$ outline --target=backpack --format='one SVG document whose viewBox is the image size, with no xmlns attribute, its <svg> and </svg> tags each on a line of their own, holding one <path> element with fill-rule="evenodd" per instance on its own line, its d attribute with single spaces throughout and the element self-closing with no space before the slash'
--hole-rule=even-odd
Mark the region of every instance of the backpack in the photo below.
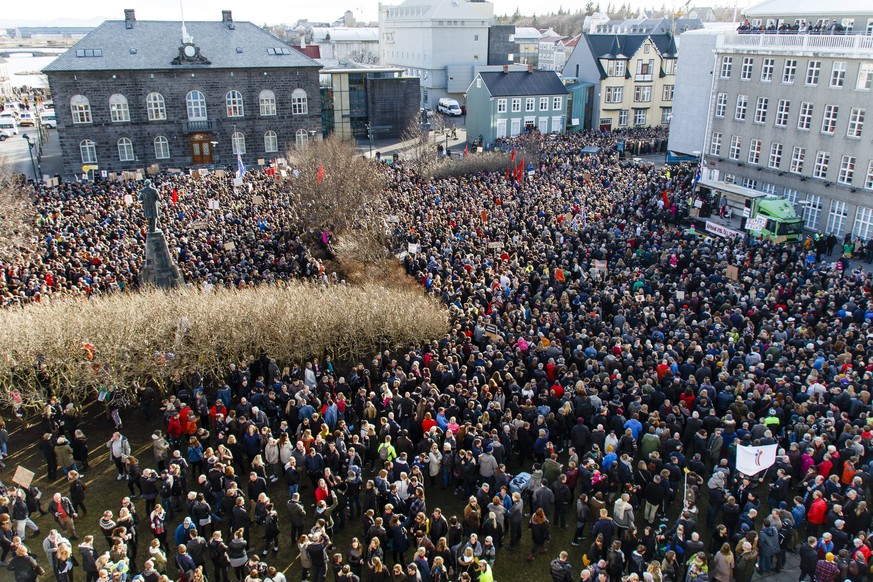
<svg viewBox="0 0 873 582">
<path fill-rule="evenodd" d="M 168 479 L 166 479 L 161 482 L 159 493 L 160 493 L 160 497 L 165 498 L 170 498 L 172 495 L 172 487 Z"/>
<path fill-rule="evenodd" d="M 379 448 L 379 456 L 382 461 L 387 461 L 389 453 L 389 449 L 387 445 L 383 443 Z"/>
</svg>

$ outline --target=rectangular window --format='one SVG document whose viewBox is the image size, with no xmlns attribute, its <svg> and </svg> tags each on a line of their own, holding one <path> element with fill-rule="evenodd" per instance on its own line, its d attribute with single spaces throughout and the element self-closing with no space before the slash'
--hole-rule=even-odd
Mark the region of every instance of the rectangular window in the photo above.
<svg viewBox="0 0 873 582">
<path fill-rule="evenodd" d="M 559 96 L 555 96 L 552 100 L 553 101 L 552 106 L 552 107 L 554 111 L 558 111 L 562 110 L 563 104 L 563 97 Z"/>
<path fill-rule="evenodd" d="M 87 124 L 92 122 L 91 112 L 89 104 L 75 104 L 71 106 L 73 121 L 74 124 Z"/>
<path fill-rule="evenodd" d="M 761 186 L 761 191 L 768 194 L 775 195 L 776 191 L 776 185 L 771 183 L 762 183 Z"/>
<path fill-rule="evenodd" d="M 732 67 L 732 57 L 728 56 L 723 56 L 721 61 L 720 76 L 723 79 L 729 79 L 731 75 Z"/>
<path fill-rule="evenodd" d="M 842 184 L 851 185 L 853 180 L 856 158 L 853 156 L 844 155 L 841 159 L 837 181 Z"/>
<path fill-rule="evenodd" d="M 618 121 L 619 126 L 627 126 L 628 122 L 628 110 L 624 109 L 623 109 L 619 111 L 619 123 Z"/>
<path fill-rule="evenodd" d="M 783 198 L 789 202 L 793 205 L 797 205 L 798 195 L 798 191 L 790 188 L 785 188 L 783 192 Z"/>
<path fill-rule="evenodd" d="M 638 60 L 635 81 L 649 82 L 653 80 L 654 59 L 650 59 L 648 60 Z"/>
<path fill-rule="evenodd" d="M 741 80 L 751 80 L 753 71 L 754 59 L 750 57 L 744 57 L 742 62 L 741 73 Z"/>
<path fill-rule="evenodd" d="M 661 112 L 661 125 L 667 125 L 671 122 L 672 118 L 672 107 L 662 107 Z"/>
<path fill-rule="evenodd" d="M 714 115 L 718 118 L 724 118 L 726 109 L 727 97 L 727 93 L 718 93 L 717 96 L 716 105 Z"/>
<path fill-rule="evenodd" d="M 797 128 L 800 130 L 809 130 L 811 127 L 811 123 L 813 111 L 813 104 L 810 102 L 801 102 Z"/>
<path fill-rule="evenodd" d="M 533 112 L 535 111 L 536 99 L 532 97 L 528 98 L 526 98 L 525 105 L 525 111 L 528 112 Z"/>
<path fill-rule="evenodd" d="M 501 98 L 497 100 L 497 112 L 500 113 L 505 113 L 507 110 L 507 99 L 505 98 Z"/>
<path fill-rule="evenodd" d="M 757 181 L 754 179 L 748 177 L 744 177 L 742 181 L 742 183 L 743 187 L 752 189 L 756 189 L 757 187 Z"/>
<path fill-rule="evenodd" d="M 513 98 L 511 103 L 512 111 L 513 112 L 521 112 L 521 99 L 519 98 Z"/>
<path fill-rule="evenodd" d="M 768 106 L 768 98 L 764 97 L 758 97 L 756 104 L 755 118 L 754 121 L 756 123 L 762 124 L 766 123 L 767 110 Z"/>
<path fill-rule="evenodd" d="M 868 164 L 867 174 L 866 175 L 864 188 L 868 189 L 873 190 L 873 159 Z"/>
<path fill-rule="evenodd" d="M 605 103 L 621 103 L 623 99 L 623 87 L 607 87 L 606 90 Z M 548 106 L 548 101 L 546 97 L 546 110 Z"/>
<path fill-rule="evenodd" d="M 549 103 L 548 97 L 541 97 L 539 100 L 539 110 L 542 111 L 548 111 L 548 107 Z"/>
<path fill-rule="evenodd" d="M 739 160 L 741 153 L 741 144 L 742 140 L 741 136 L 735 136 L 732 135 L 729 153 L 729 158 L 732 160 Z"/>
<path fill-rule="evenodd" d="M 846 73 L 846 62 L 834 62 L 830 82 L 830 87 L 835 88 L 842 88 L 844 85 Z"/>
<path fill-rule="evenodd" d="M 674 92 L 675 86 L 673 85 L 664 85 L 662 95 L 662 101 L 672 101 L 674 96 Z"/>
<path fill-rule="evenodd" d="M 797 59 L 786 59 L 784 64 L 783 73 L 783 77 L 782 82 L 786 84 L 793 84 L 795 79 L 797 66 Z"/>
<path fill-rule="evenodd" d="M 839 107 L 835 105 L 826 105 L 822 122 L 821 133 L 831 135 L 835 133 Z"/>
<path fill-rule="evenodd" d="M 722 136 L 721 132 L 713 132 L 711 136 L 710 150 L 710 154 L 714 156 L 720 155 Z"/>
<path fill-rule="evenodd" d="M 772 143 L 771 146 L 770 154 L 768 163 L 768 167 L 775 169 L 779 169 L 781 162 L 783 147 L 781 143 Z"/>
<path fill-rule="evenodd" d="M 608 64 L 608 76 L 612 76 L 617 77 L 624 76 L 626 72 L 626 65 L 625 61 L 621 60 L 611 60 Z"/>
<path fill-rule="evenodd" d="M 634 126 L 645 126 L 647 118 L 647 110 L 643 109 L 635 109 L 634 112 Z"/>
<path fill-rule="evenodd" d="M 827 226 L 825 232 L 832 233 L 838 238 L 842 238 L 845 233 L 845 226 L 848 215 L 846 201 L 831 200 Z"/>
<path fill-rule="evenodd" d="M 790 107 L 790 101 L 782 99 L 780 99 L 777 105 L 777 109 L 775 117 L 775 127 L 785 127 L 787 126 Z"/>
<path fill-rule="evenodd" d="M 634 102 L 651 102 L 652 90 L 652 86 L 636 86 L 634 90 Z"/>
<path fill-rule="evenodd" d="M 852 232 L 857 236 L 863 240 L 868 241 L 873 237 L 873 208 L 858 206 L 856 212 L 856 216 Z"/>
<path fill-rule="evenodd" d="M 805 148 L 800 146 L 794 146 L 792 151 L 792 155 L 790 164 L 789 171 L 793 173 L 800 174 L 802 173 L 803 165 L 805 157 Z"/>
<path fill-rule="evenodd" d="M 748 101 L 748 96 L 744 95 L 738 95 L 737 98 L 735 112 L 735 120 L 740 121 L 745 121 L 747 113 Z"/>
<path fill-rule="evenodd" d="M 802 218 L 807 229 L 813 230 L 817 230 L 817 228 L 819 217 L 823 207 L 820 196 L 811 194 L 807 194 L 806 203 L 803 207 L 803 213 Z"/>
<path fill-rule="evenodd" d="M 818 178 L 825 179 L 827 176 L 830 152 L 818 151 L 816 154 L 815 163 L 813 173 L 813 177 Z"/>
<path fill-rule="evenodd" d="M 752 139 L 750 142 L 749 151 L 747 159 L 748 163 L 753 164 L 757 164 L 759 163 L 761 148 L 761 141 L 757 139 Z"/>
<path fill-rule="evenodd" d="M 806 86 L 817 86 L 819 81 L 820 74 L 821 68 L 821 61 L 811 60 L 808 63 L 805 81 Z"/>
<path fill-rule="evenodd" d="M 668 59 L 664 59 L 662 62 L 664 68 L 665 74 L 669 76 L 675 76 L 676 72 L 677 59 L 673 58 Z"/>
<path fill-rule="evenodd" d="M 847 132 L 847 137 L 857 139 L 861 138 L 865 115 L 865 109 L 855 107 L 851 109 Z"/>
<path fill-rule="evenodd" d="M 859 68 L 859 72 L 856 84 L 856 90 L 863 91 L 870 91 L 873 87 L 873 62 L 862 62 Z"/>
<path fill-rule="evenodd" d="M 763 58 L 762 68 L 760 81 L 764 82 L 768 82 L 772 81 L 773 71 L 774 71 L 775 59 L 773 58 Z"/>
</svg>

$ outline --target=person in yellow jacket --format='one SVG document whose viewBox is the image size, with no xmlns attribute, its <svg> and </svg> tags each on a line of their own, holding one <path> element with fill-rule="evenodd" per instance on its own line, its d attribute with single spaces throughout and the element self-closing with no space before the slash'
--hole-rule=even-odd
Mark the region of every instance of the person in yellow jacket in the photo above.
<svg viewBox="0 0 873 582">
<path fill-rule="evenodd" d="M 478 582 L 494 582 L 493 572 L 492 568 L 489 566 L 488 562 L 484 560 L 480 560 L 478 566 L 479 564 L 479 575 Z"/>
</svg>

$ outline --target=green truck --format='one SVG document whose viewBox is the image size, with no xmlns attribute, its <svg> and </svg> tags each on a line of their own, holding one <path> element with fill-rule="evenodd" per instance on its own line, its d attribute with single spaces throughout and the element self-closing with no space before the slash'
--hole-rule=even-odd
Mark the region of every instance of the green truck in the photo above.
<svg viewBox="0 0 873 582">
<path fill-rule="evenodd" d="M 701 219 L 707 214 L 718 216 L 718 210 L 724 206 L 730 209 L 733 216 L 740 217 L 739 229 L 748 233 L 755 238 L 760 237 L 777 242 L 797 242 L 803 235 L 803 220 L 797 214 L 791 202 L 776 196 L 727 182 L 700 179 L 695 190 L 695 207 Z"/>
</svg>

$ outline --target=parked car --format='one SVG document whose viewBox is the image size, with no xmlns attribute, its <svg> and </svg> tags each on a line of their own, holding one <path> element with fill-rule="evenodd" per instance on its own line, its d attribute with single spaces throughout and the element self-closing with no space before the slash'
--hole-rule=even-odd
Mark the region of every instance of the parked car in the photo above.
<svg viewBox="0 0 873 582">
<path fill-rule="evenodd" d="M 461 108 L 457 100 L 449 98 L 440 98 L 437 109 L 440 113 L 451 116 L 461 116 L 462 112 Z"/>
<path fill-rule="evenodd" d="M 20 111 L 19 116 L 18 122 L 21 127 L 29 126 L 35 126 L 36 118 L 33 112 L 27 111 Z"/>
</svg>

